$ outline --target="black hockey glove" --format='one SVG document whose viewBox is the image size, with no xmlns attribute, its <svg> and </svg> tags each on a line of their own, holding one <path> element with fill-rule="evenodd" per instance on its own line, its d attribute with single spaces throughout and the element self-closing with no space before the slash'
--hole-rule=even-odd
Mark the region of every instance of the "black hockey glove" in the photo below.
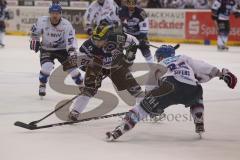
<svg viewBox="0 0 240 160">
<path fill-rule="evenodd" d="M 131 46 L 131 47 L 127 49 L 126 53 L 126 57 L 125 57 L 128 61 L 133 62 L 135 60 L 135 56 L 137 51 L 137 46 Z"/>
<path fill-rule="evenodd" d="M 240 18 L 240 12 L 235 12 L 234 15 L 236 18 Z"/>
<path fill-rule="evenodd" d="M 138 38 L 139 42 L 139 49 L 142 49 L 149 48 L 149 43 L 148 39 L 147 34 L 143 33 L 141 33 Z"/>
<path fill-rule="evenodd" d="M 227 69 L 223 68 L 222 71 L 222 76 L 220 78 L 222 81 L 223 79 L 226 84 L 227 82 L 228 87 L 232 89 L 234 89 L 237 83 L 237 77 L 233 74 Z"/>
<path fill-rule="evenodd" d="M 121 59 L 118 64 L 120 67 L 124 67 L 128 68 L 133 65 L 133 61 L 130 61 L 125 54 Z"/>
<path fill-rule="evenodd" d="M 93 33 L 93 32 L 92 28 L 88 28 L 87 31 L 87 33 L 90 37 Z"/>
<path fill-rule="evenodd" d="M 34 40 L 33 38 L 30 42 L 30 49 L 34 51 L 35 51 L 36 54 L 40 49 L 41 47 L 41 42 L 38 40 Z"/>
</svg>

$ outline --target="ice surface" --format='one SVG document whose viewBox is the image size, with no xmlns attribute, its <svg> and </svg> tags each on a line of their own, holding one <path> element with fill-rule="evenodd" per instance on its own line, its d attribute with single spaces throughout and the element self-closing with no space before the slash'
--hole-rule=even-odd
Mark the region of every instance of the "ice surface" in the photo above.
<svg viewBox="0 0 240 160">
<path fill-rule="evenodd" d="M 205 117 L 206 132 L 201 141 L 194 131 L 193 121 L 171 121 L 172 114 L 184 114 L 189 115 L 189 110 L 180 105 L 171 107 L 166 110 L 169 119 L 159 123 L 147 122 L 140 123 L 132 131 L 120 138 L 117 142 L 109 143 L 105 141 L 105 132 L 113 129 L 120 122 L 120 118 L 113 118 L 102 120 L 88 122 L 70 126 L 65 126 L 33 131 L 29 131 L 14 126 L 13 123 L 18 120 L 25 122 L 29 122 L 37 120 L 53 110 L 55 105 L 61 100 L 72 97 L 74 95 L 64 95 L 56 92 L 48 87 L 47 92 L 47 97 L 41 101 L 38 96 L 38 73 L 40 68 L 38 55 L 29 50 L 29 38 L 25 37 L 7 36 L 5 39 L 7 47 L 0 49 L 0 89 L 1 93 L 0 100 L 0 160 L 14 160 L 18 159 L 25 160 L 89 160 L 97 159 L 112 160 L 132 159 L 143 160 L 159 159 L 166 160 L 240 160 L 240 97 L 239 86 L 234 90 L 228 89 L 225 83 L 216 79 L 204 85 Z M 177 53 L 184 54 L 204 60 L 219 67 L 224 67 L 228 68 L 240 78 L 240 47 L 230 47 L 229 52 L 217 52 L 216 47 L 214 46 L 190 45 L 182 44 Z M 106 79 L 101 90 L 110 91 L 116 95 L 109 79 Z M 130 108 L 121 100 L 119 105 L 113 112 L 119 112 L 126 111 Z M 60 121 L 55 118 L 50 118 L 44 121 L 44 124 Z M 137 62 L 145 62 L 140 53 L 137 55 Z M 94 104 L 99 102 L 93 100 L 90 104 L 88 108 L 94 108 Z M 154 43 L 156 46 L 161 44 Z"/>
</svg>

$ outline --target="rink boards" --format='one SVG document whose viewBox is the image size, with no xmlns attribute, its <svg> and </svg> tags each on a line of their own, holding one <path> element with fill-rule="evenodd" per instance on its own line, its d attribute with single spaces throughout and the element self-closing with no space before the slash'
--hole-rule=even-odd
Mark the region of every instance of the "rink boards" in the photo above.
<svg viewBox="0 0 240 160">
<path fill-rule="evenodd" d="M 214 21 L 211 18 L 211 10 L 186 10 L 176 9 L 172 10 L 168 9 L 146 9 L 149 19 L 149 24 L 150 28 L 149 33 L 149 39 L 153 41 L 163 42 L 182 43 L 193 43 L 210 45 L 211 44 L 216 44 L 216 38 L 217 32 Z M 10 9 L 13 19 L 7 21 L 7 33 L 15 35 L 25 35 L 29 34 L 32 24 L 36 22 L 37 18 L 40 16 L 48 15 L 48 7 L 16 7 L 12 6 L 8 9 Z M 78 38 L 86 38 L 87 36 L 84 29 L 84 18 L 85 8 L 76 8 L 68 7 L 63 9 L 63 17 L 67 18 L 73 25 L 76 31 Z M 231 16 L 230 19 L 231 28 L 229 38 L 229 45 L 240 45 L 240 30 L 239 26 L 240 20 L 235 18 L 234 16 Z"/>
</svg>

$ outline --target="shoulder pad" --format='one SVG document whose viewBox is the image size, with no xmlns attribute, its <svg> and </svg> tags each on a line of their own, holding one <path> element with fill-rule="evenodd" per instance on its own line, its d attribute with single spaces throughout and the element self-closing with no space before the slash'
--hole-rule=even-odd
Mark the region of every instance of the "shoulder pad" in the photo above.
<svg viewBox="0 0 240 160">
<path fill-rule="evenodd" d="M 148 17 L 146 12 L 143 10 L 140 12 L 141 17 L 144 19 Z"/>
</svg>

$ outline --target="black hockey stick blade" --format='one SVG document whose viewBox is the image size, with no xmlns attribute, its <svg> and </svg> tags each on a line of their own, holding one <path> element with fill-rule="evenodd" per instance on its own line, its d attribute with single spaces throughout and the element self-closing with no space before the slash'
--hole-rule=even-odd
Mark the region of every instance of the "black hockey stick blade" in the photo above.
<svg viewBox="0 0 240 160">
<path fill-rule="evenodd" d="M 180 46 L 180 44 L 178 44 L 174 46 L 174 48 L 175 50 L 179 48 Z"/>
<path fill-rule="evenodd" d="M 149 46 L 157 49 L 160 47 L 154 46 L 156 45 L 149 44 Z M 174 47 L 175 50 L 179 48 L 180 46 L 180 44 L 176 44 Z"/>
<path fill-rule="evenodd" d="M 39 126 L 28 124 L 21 122 L 18 121 L 13 125 L 18 126 L 29 130 L 33 130 L 47 128 L 58 126 L 69 125 L 77 123 L 89 121 L 94 120 L 104 119 L 112 117 L 121 116 L 126 114 L 128 112 L 121 112 L 123 113 L 118 113 L 106 115 L 101 116 L 97 117 L 93 117 L 80 120 L 76 121 L 71 121 L 56 123 L 47 125 Z"/>
<path fill-rule="evenodd" d="M 28 124 L 18 121 L 14 123 L 14 125 L 19 127 L 24 128 L 29 130 L 33 130 L 37 129 L 37 126 L 36 125 L 32 125 Z"/>
</svg>

